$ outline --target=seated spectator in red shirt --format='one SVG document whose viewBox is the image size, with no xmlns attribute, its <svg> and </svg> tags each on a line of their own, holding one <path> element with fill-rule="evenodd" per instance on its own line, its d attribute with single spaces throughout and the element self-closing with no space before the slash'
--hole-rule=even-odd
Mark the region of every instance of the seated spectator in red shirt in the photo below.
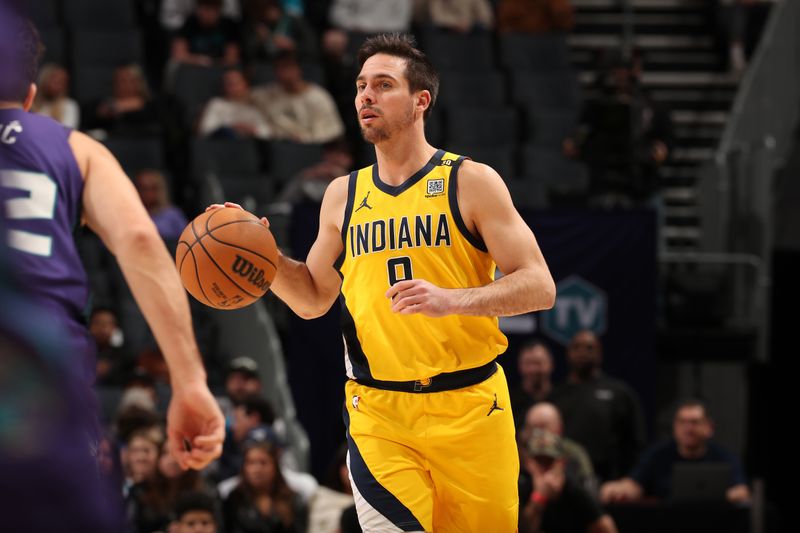
<svg viewBox="0 0 800 533">
<path fill-rule="evenodd" d="M 197 0 L 197 5 L 195 11 L 186 21 L 172 44 L 172 57 L 175 62 L 186 63 L 204 66 L 211 66 L 216 64 L 227 65 L 234 65 L 240 62 L 239 30 L 236 22 L 222 15 L 222 0 Z"/>
<path fill-rule="evenodd" d="M 634 501 L 649 497 L 665 500 L 672 496 L 672 471 L 675 464 L 684 463 L 723 462 L 731 465 L 733 475 L 726 493 L 726 499 L 732 503 L 746 503 L 750 501 L 750 494 L 740 462 L 735 456 L 712 441 L 713 433 L 713 424 L 703 403 L 696 400 L 689 400 L 680 404 L 675 413 L 673 420 L 673 437 L 667 441 L 655 444 L 646 450 L 636 465 L 627 477 L 602 484 L 600 491 L 600 498 L 603 503 Z"/>
</svg>

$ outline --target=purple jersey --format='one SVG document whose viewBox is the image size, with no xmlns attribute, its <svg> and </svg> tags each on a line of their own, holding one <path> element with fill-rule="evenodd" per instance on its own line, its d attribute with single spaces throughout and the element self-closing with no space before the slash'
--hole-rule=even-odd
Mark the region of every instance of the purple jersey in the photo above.
<svg viewBox="0 0 800 533">
<path fill-rule="evenodd" d="M 69 350 L 77 356 L 73 367 L 80 377 L 91 384 L 94 378 L 94 348 L 85 326 L 89 295 L 88 280 L 76 247 L 74 233 L 80 222 L 84 182 L 68 140 L 71 131 L 54 120 L 18 109 L 0 109 L 0 208 L 5 219 L 5 229 L 8 247 L 9 262 L 17 280 L 24 284 L 25 291 L 62 324 L 69 337 Z"/>
</svg>

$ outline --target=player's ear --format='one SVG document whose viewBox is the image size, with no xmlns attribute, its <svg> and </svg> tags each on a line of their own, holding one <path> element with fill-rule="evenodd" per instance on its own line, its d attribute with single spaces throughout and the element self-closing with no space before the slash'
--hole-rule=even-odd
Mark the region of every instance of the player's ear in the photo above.
<svg viewBox="0 0 800 533">
<path fill-rule="evenodd" d="M 416 106 L 420 113 L 420 114 L 424 114 L 426 110 L 427 110 L 431 103 L 431 93 L 427 90 L 422 90 L 417 93 L 416 100 Z"/>
<path fill-rule="evenodd" d="M 28 89 L 27 94 L 23 103 L 23 108 L 26 112 L 30 110 L 33 104 L 35 97 L 37 93 L 37 87 L 35 83 L 31 83 Z"/>
</svg>

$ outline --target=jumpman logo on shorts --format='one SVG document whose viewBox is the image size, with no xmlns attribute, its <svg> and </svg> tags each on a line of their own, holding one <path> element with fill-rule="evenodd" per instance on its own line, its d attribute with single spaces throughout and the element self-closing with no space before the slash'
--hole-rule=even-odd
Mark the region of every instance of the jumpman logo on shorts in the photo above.
<svg viewBox="0 0 800 533">
<path fill-rule="evenodd" d="M 497 410 L 498 411 L 504 411 L 504 408 L 499 407 L 497 401 L 497 397 L 495 393 L 494 397 L 494 401 L 489 411 L 486 416 L 493 414 L 491 413 Z"/>
<path fill-rule="evenodd" d="M 370 195 L 371 191 L 368 191 L 367 195 L 364 198 L 357 209 L 356 210 L 357 213 L 360 209 L 365 207 L 372 210 L 372 206 L 371 206 L 367 203 L 369 195 Z"/>
</svg>

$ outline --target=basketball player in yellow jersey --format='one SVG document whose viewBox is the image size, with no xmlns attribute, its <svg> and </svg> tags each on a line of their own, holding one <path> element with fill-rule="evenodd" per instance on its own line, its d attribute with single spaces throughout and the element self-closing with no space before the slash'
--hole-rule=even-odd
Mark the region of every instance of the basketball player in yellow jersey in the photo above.
<svg viewBox="0 0 800 533">
<path fill-rule="evenodd" d="M 507 385 L 501 368 L 494 360 L 508 346 L 495 318 L 549 308 L 554 302 L 555 286 L 532 232 L 517 213 L 501 177 L 490 167 L 428 145 L 424 135 L 424 120 L 434 104 L 438 90 L 438 74 L 409 37 L 386 34 L 368 39 L 359 52 L 360 72 L 356 81 L 355 105 L 364 137 L 376 147 L 377 164 L 336 179 L 329 187 L 322 202 L 319 234 L 304 264 L 282 256 L 272 290 L 303 318 L 322 316 L 341 294 L 347 373 L 345 415 L 349 448 L 348 462 L 361 526 L 367 532 L 417 531 L 495 533 L 513 533 L 517 527 L 519 465 Z M 505 274 L 494 281 L 495 265 Z"/>
</svg>

